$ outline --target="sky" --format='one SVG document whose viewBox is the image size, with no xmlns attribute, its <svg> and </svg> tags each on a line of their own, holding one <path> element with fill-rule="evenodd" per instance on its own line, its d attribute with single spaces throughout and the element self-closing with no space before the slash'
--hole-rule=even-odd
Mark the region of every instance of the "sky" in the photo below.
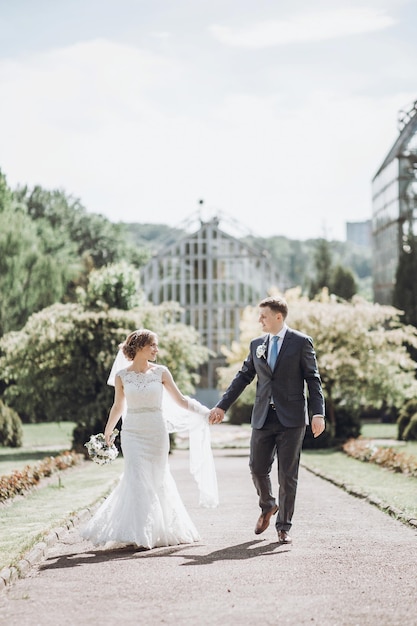
<svg viewBox="0 0 417 626">
<path fill-rule="evenodd" d="M 200 210 L 204 221 L 218 214 L 235 221 L 242 229 L 262 237 L 281 235 L 297 240 L 320 237 L 344 241 L 347 222 L 365 221 L 372 217 L 372 179 L 398 135 L 397 114 L 417 101 L 417 0 L 185 0 L 0 0 L 0 167 L 12 189 L 21 184 L 61 190 L 80 201 L 89 213 L 100 213 L 114 222 L 158 223 L 178 226 Z"/>
</svg>

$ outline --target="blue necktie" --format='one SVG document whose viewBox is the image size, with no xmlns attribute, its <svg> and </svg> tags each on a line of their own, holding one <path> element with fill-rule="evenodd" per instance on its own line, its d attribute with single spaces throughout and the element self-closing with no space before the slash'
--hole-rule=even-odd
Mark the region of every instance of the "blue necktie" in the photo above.
<svg viewBox="0 0 417 626">
<path fill-rule="evenodd" d="M 274 369 L 277 358 L 278 352 L 278 345 L 277 347 L 278 340 L 278 336 L 273 336 L 271 340 L 271 343 L 269 352 L 268 363 L 272 371 Z"/>
</svg>

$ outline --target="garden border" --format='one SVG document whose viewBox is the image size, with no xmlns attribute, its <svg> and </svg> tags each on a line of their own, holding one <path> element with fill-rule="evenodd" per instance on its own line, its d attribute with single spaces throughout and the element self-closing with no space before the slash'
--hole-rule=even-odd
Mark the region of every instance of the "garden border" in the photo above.
<svg viewBox="0 0 417 626">
<path fill-rule="evenodd" d="M 386 505 L 383 501 L 372 497 L 365 493 L 351 487 L 346 483 L 344 483 L 327 475 L 319 470 L 314 469 L 303 463 L 299 464 L 308 471 L 342 489 L 351 495 L 364 500 L 380 509 L 382 511 L 390 515 L 405 524 L 413 528 L 417 528 L 417 519 L 413 518 L 408 518 L 404 513 L 404 512 L 390 505 Z"/>
</svg>

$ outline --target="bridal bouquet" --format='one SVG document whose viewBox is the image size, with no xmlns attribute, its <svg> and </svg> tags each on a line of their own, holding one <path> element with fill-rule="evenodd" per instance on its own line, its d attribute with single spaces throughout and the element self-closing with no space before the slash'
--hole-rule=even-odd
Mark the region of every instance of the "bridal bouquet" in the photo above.
<svg viewBox="0 0 417 626">
<path fill-rule="evenodd" d="M 87 449 L 90 458 L 96 463 L 101 465 L 110 463 L 115 460 L 119 453 L 118 448 L 114 445 L 114 441 L 119 431 L 115 429 L 112 434 L 111 439 L 111 445 L 107 446 L 103 432 L 92 436 L 90 436 L 90 440 L 84 444 Z"/>
</svg>

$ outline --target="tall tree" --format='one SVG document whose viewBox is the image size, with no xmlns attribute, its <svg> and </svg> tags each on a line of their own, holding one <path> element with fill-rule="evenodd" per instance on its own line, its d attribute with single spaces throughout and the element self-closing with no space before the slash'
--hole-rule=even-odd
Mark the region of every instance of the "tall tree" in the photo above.
<svg viewBox="0 0 417 626">
<path fill-rule="evenodd" d="M 129 310 L 134 308 L 140 304 L 142 297 L 139 288 L 139 275 L 138 271 L 135 267 L 124 262 L 116 264 L 112 264 L 91 272 L 88 278 L 88 284 L 85 290 L 80 288 L 78 292 L 80 302 L 89 309 L 103 309 L 115 308 L 123 310 Z"/>
<path fill-rule="evenodd" d="M 355 278 L 351 269 L 338 265 L 333 270 L 331 278 L 330 289 L 331 293 L 345 300 L 350 301 L 357 291 Z"/>
<path fill-rule="evenodd" d="M 332 274 L 332 256 L 329 242 L 323 238 L 317 241 L 316 248 L 314 254 L 314 277 L 311 282 L 309 292 L 310 298 L 313 298 L 321 292 L 324 287 L 330 289 Z"/>
<path fill-rule="evenodd" d="M 125 226 L 121 223 L 115 225 L 102 215 L 89 213 L 79 201 L 61 190 L 46 190 L 39 186 L 35 186 L 32 190 L 26 187 L 18 188 L 15 192 L 16 199 L 27 207 L 28 215 L 39 224 L 41 234 L 45 223 L 52 227 L 57 241 L 65 242 L 70 241 L 75 244 L 78 257 L 84 260 L 84 267 L 89 268 L 98 268 L 124 259 L 138 267 L 146 261 L 149 253 L 137 249 L 126 236 Z"/>
<path fill-rule="evenodd" d="M 5 208 L 10 206 L 11 202 L 11 197 L 12 195 L 7 183 L 6 177 L 0 168 L 0 212 L 4 210 Z"/>
<path fill-rule="evenodd" d="M 67 247 L 58 245 L 50 228 L 44 230 L 43 236 L 40 238 L 37 226 L 28 215 L 25 205 L 18 204 L 7 186 L 5 178 L 0 176 L 0 334 L 21 328 L 32 313 L 52 304 L 63 297 L 68 281 L 71 280 L 77 270 Z"/>
<path fill-rule="evenodd" d="M 87 213 L 79 201 L 59 190 L 49 191 L 37 186 L 30 191 L 26 186 L 13 191 L 9 188 L 5 175 L 0 171 L 0 336 L 9 331 L 21 328 L 31 314 L 56 302 L 77 301 L 76 288 L 86 286 L 91 271 L 123 260 L 137 268 L 149 258 L 149 251 L 131 244 L 123 224 L 113 224 L 103 216 Z M 127 298 L 126 283 L 112 295 L 119 298 Z M 128 302 L 133 303 L 132 294 Z M 111 306 L 118 306 L 116 301 Z"/>
</svg>

